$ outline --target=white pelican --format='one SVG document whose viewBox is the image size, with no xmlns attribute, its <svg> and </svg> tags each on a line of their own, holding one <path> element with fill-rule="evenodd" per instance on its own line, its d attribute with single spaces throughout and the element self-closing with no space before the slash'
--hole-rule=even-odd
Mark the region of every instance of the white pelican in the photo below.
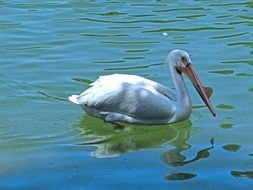
<svg viewBox="0 0 253 190">
<path fill-rule="evenodd" d="M 73 95 L 69 97 L 70 101 L 81 106 L 87 113 L 93 116 L 101 118 L 108 122 L 113 123 L 119 126 L 118 121 L 141 124 L 166 124 L 181 121 L 186 119 L 190 116 L 191 110 L 191 101 L 183 78 L 182 73 L 186 74 L 190 79 L 201 97 L 213 115 L 214 117 L 216 115 L 213 107 L 209 99 L 212 93 L 212 89 L 209 87 L 203 87 L 200 81 L 192 66 L 190 56 L 186 51 L 180 50 L 174 50 L 169 53 L 165 63 L 168 64 L 175 87 L 175 91 L 165 86 L 158 83 L 142 77 L 134 75 L 120 74 L 115 74 L 104 76 L 100 76 L 95 82 L 91 83 L 89 88 L 79 95 Z"/>
</svg>

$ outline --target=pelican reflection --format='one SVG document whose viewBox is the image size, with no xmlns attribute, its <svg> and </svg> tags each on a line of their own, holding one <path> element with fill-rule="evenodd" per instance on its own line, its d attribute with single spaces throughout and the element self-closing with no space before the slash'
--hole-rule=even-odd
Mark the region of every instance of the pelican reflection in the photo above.
<svg viewBox="0 0 253 190">
<path fill-rule="evenodd" d="M 176 167 L 177 166 L 182 166 L 199 160 L 202 159 L 206 158 L 210 155 L 209 150 L 213 149 L 214 147 L 214 140 L 213 138 L 210 140 L 211 144 L 209 147 L 199 150 L 193 158 L 189 159 L 184 155 L 181 153 L 185 150 L 190 148 L 192 146 L 188 145 L 187 147 L 180 147 L 176 145 L 175 148 L 165 152 L 161 155 L 162 162 L 163 161 L 169 165 L 172 166 Z"/>
<path fill-rule="evenodd" d="M 180 149 L 182 151 L 190 147 L 186 142 L 189 139 L 191 131 L 191 121 L 187 120 L 179 123 L 166 125 L 126 125 L 125 129 L 117 130 L 113 129 L 110 124 L 105 123 L 98 119 L 87 115 L 85 115 L 77 126 L 80 131 L 81 139 L 80 145 L 92 146 L 96 147 L 95 151 L 91 152 L 90 155 L 97 158 L 112 157 L 118 156 L 127 152 L 132 151 L 136 151 L 141 149 L 150 148 L 161 147 L 165 145 L 172 145 L 177 149 L 176 154 L 180 153 Z"/>
</svg>

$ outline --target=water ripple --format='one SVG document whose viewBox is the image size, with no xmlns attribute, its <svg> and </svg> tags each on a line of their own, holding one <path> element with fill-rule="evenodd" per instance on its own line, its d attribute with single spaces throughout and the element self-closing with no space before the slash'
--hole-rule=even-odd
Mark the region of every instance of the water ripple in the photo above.
<svg viewBox="0 0 253 190">
<path fill-rule="evenodd" d="M 242 33 L 235 34 L 223 35 L 210 37 L 210 39 L 220 39 L 229 38 L 241 36 L 248 34 L 251 34 L 248 32 L 244 32 Z"/>
<path fill-rule="evenodd" d="M 227 75 L 235 73 L 234 72 L 234 70 L 217 70 L 213 71 L 207 71 L 210 73 L 220 74 Z"/>
<path fill-rule="evenodd" d="M 130 35 L 128 34 L 99 34 L 85 33 L 81 33 L 80 36 L 93 37 L 101 37 L 105 38 L 112 37 L 126 37 Z"/>
<path fill-rule="evenodd" d="M 91 84 L 93 81 L 89 80 L 90 79 L 80 78 L 72 78 L 72 80 L 83 83 L 87 85 Z"/>
<path fill-rule="evenodd" d="M 80 19 L 84 21 L 97 22 L 105 23 L 122 24 L 126 24 L 143 23 L 169 23 L 176 22 L 185 21 L 182 19 L 166 20 L 157 19 L 141 20 L 137 20 L 121 21 L 116 21 L 108 20 L 96 19 L 85 17 L 87 18 L 82 18 Z"/>
<path fill-rule="evenodd" d="M 102 41 L 99 43 L 105 44 L 120 45 L 132 45 L 147 44 L 158 44 L 161 42 L 155 41 Z"/>
<path fill-rule="evenodd" d="M 128 14 L 126 13 L 114 11 L 110 11 L 112 12 L 100 13 L 96 15 L 107 16 L 116 16 Z"/>
<path fill-rule="evenodd" d="M 119 70 L 117 71 L 122 70 L 132 70 L 139 69 L 143 69 L 155 66 L 159 66 L 163 64 L 161 63 L 155 63 L 157 64 L 144 65 L 140 66 L 128 67 L 117 67 L 109 68 L 105 68 L 105 70 Z"/>
<path fill-rule="evenodd" d="M 200 7 L 185 7 L 187 8 L 182 7 L 180 8 L 173 8 L 169 9 L 155 10 L 151 11 L 154 12 L 159 12 L 157 13 L 170 12 L 185 11 L 207 11 L 212 9 Z"/>
<path fill-rule="evenodd" d="M 147 52 L 150 50 L 148 49 L 135 49 L 131 50 L 127 50 L 124 52 L 133 53 L 140 53 Z"/>
<path fill-rule="evenodd" d="M 171 32 L 169 31 L 178 32 L 195 31 L 202 31 L 219 30 L 230 30 L 234 28 L 232 27 L 216 27 L 208 26 L 204 27 L 205 26 L 201 27 L 197 27 L 181 28 L 163 28 L 155 30 L 146 30 L 141 32 L 145 33 L 149 33 L 162 32 Z"/>
<path fill-rule="evenodd" d="M 167 5 L 165 4 L 158 4 L 144 3 L 133 3 L 135 4 L 131 4 L 131 6 L 140 7 L 140 6 L 147 7 L 163 7 Z"/>
<path fill-rule="evenodd" d="M 216 107 L 220 109 L 229 110 L 234 109 L 234 106 L 229 105 L 225 104 L 220 104 L 216 106 Z"/>
<path fill-rule="evenodd" d="M 253 60 L 233 60 L 231 61 L 222 61 L 222 63 L 227 64 L 244 64 L 253 65 Z"/>
<path fill-rule="evenodd" d="M 64 101 L 68 101 L 68 99 L 66 98 L 61 97 L 47 94 L 46 92 L 38 91 L 36 92 L 46 98 L 54 100 Z"/>
<path fill-rule="evenodd" d="M 208 15 L 204 14 L 198 14 L 194 15 L 190 14 L 192 15 L 178 16 L 176 17 L 178 18 L 182 18 L 189 19 L 193 19 L 201 17 L 204 17 Z"/>
<path fill-rule="evenodd" d="M 239 2 L 234 3 L 230 2 L 232 3 L 212 3 L 208 5 L 211 6 L 226 6 L 224 7 L 233 6 L 244 5 L 248 4 L 244 2 L 239 3 Z"/>
</svg>

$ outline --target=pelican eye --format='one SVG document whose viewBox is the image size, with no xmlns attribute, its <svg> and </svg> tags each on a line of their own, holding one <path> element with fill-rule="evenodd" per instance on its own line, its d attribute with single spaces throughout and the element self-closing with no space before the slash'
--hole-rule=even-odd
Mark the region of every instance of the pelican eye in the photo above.
<svg viewBox="0 0 253 190">
<path fill-rule="evenodd" d="M 182 62 L 185 66 L 186 67 L 190 65 L 190 64 L 185 56 L 181 56 L 181 60 Z"/>
<path fill-rule="evenodd" d="M 185 65 L 187 62 L 187 60 L 185 56 L 181 56 L 181 60 Z"/>
</svg>

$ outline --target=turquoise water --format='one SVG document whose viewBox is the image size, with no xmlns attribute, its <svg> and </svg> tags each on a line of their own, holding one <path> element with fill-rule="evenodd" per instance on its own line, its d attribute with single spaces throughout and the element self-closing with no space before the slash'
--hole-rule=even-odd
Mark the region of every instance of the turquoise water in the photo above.
<svg viewBox="0 0 253 190">
<path fill-rule="evenodd" d="M 253 181 L 252 107 L 253 89 L 252 79 L 253 73 L 253 3 L 249 1 L 214 1 L 208 0 L 182 1 L 178 0 L 130 1 L 89 0 L 85 1 L 5 1 L 0 1 L 1 8 L 0 27 L 0 96 L 1 103 L 0 116 L 0 189 L 117 189 L 226 189 L 252 189 Z M 127 125 L 124 130 L 114 130 L 111 125 L 87 115 L 77 106 L 66 101 L 69 95 L 78 93 L 87 88 L 89 83 L 101 75 L 117 73 L 137 74 L 169 86 L 173 86 L 165 66 L 164 61 L 169 51 L 176 48 L 185 49 L 191 54 L 194 66 L 204 84 L 212 86 L 214 90 L 212 101 L 216 109 L 217 117 L 213 118 L 187 79 L 194 108 L 191 117 L 186 121 L 172 125 L 152 126 Z"/>
</svg>

